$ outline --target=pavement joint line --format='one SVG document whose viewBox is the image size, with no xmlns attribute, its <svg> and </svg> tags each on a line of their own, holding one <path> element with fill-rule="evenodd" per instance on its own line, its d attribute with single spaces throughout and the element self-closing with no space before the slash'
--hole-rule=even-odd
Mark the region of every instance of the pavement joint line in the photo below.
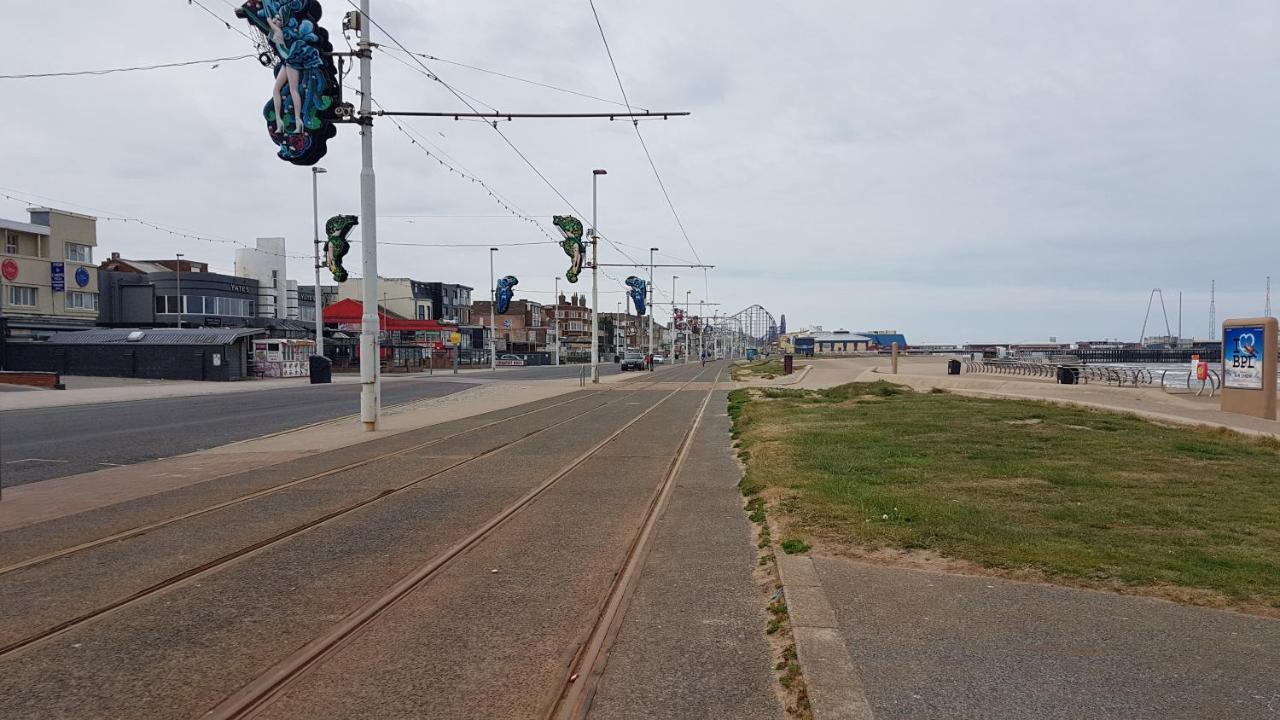
<svg viewBox="0 0 1280 720">
<path fill-rule="evenodd" d="M 304 534 L 332 520 L 404 491 L 462 466 L 505 450 L 518 443 L 578 419 L 616 401 L 609 401 L 571 417 L 529 432 L 515 440 L 466 458 L 394 488 L 388 489 L 349 505 L 330 512 L 301 524 L 172 576 L 110 603 L 26 637 L 0 647 L 0 659 L 44 642 L 86 623 L 100 619 L 156 594 L 182 586 L 207 574 L 233 566 L 266 550 L 281 542 Z M 676 394 L 672 392 L 632 420 L 600 444 L 598 450 L 631 425 Z M 592 450 L 574 465 L 527 497 L 529 503 L 561 477 L 586 460 L 596 450 Z M 494 524 L 495 528 L 521 508 L 517 507 Z M 19 564 L 0 569 L 0 573 L 18 568 Z M 348 468 L 342 468 L 329 473 L 340 472 Z M 593 397 L 601 393 L 593 393 L 585 397 Z M 368 464 L 369 459 L 356 465 Z M 474 428 L 464 432 L 472 432 L 479 428 Z M 291 480 L 290 485 L 300 482 Z M 559 404 L 568 404 L 571 400 Z"/>
<path fill-rule="evenodd" d="M 455 559 L 482 541 L 510 518 L 531 505 L 545 492 L 643 418 L 677 394 L 677 390 L 669 393 L 598 443 L 580 455 L 509 506 L 483 523 L 471 534 L 397 581 L 379 596 L 371 599 L 347 615 L 327 631 L 273 665 L 230 695 L 202 716 L 202 720 L 232 720 L 251 717 L 270 704 L 295 682 L 340 649 L 362 629 L 379 618 L 383 612 L 429 581 Z"/>
<path fill-rule="evenodd" d="M 358 468 L 368 464 L 425 448 L 506 422 L 601 395 L 603 390 L 583 396 L 574 398 L 502 418 L 478 426 L 430 440 L 416 445 L 289 481 L 186 513 L 132 528 L 6 566 L 0 567 L 0 575 L 112 542 L 123 540 L 175 523 L 268 495 L 307 482 Z M 205 483 L 243 473 L 242 469 L 209 478 Z M 173 472 L 152 473 L 151 477 L 182 476 Z M 637 393 L 645 388 L 641 388 L 632 392 Z"/>
<path fill-rule="evenodd" d="M 795 641 L 798 660 L 803 672 L 814 720 L 874 720 L 874 715 L 840 629 L 833 609 L 810 556 L 778 553 L 776 561 Z"/>
</svg>

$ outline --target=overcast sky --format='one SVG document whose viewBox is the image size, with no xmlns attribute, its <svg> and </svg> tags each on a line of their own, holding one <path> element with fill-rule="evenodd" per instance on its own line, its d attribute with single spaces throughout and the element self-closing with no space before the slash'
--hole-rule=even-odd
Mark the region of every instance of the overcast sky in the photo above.
<svg viewBox="0 0 1280 720">
<path fill-rule="evenodd" d="M 1174 326 L 1182 290 L 1184 335 L 1208 336 L 1208 283 L 1218 281 L 1218 318 L 1262 314 L 1265 275 L 1274 273 L 1280 298 L 1280 4 L 1272 0 L 876 0 L 805 2 L 722 0 L 597 1 L 628 96 L 638 107 L 692 111 L 692 117 L 641 123 L 642 131 L 698 255 L 716 270 L 658 270 L 659 301 L 668 302 L 674 273 L 681 302 L 687 290 L 732 312 L 758 302 L 796 327 L 902 330 L 913 343 L 1137 337 L 1151 288 L 1162 287 Z M 250 59 L 203 66 L 88 77 L 0 81 L 0 191 L 71 209 L 136 216 L 228 240 L 285 235 L 291 253 L 311 253 L 310 171 L 277 160 L 260 115 L 271 89 L 271 72 Z M 371 15 L 409 49 L 614 100 L 621 98 L 586 0 L 508 1 L 373 0 Z M 93 69 L 238 55 L 254 51 L 248 41 L 187 0 L 124 3 L 67 0 L 7 7 L 0 74 Z M 600 186 L 600 230 L 639 261 L 659 246 L 658 263 L 693 260 L 629 123 L 600 120 L 518 120 L 500 129 L 577 209 L 590 213 L 592 167 L 609 169 Z M 441 167 L 382 119 L 375 133 L 380 241 L 429 243 L 529 243 L 547 238 L 530 223 L 506 217 L 482 187 Z M 488 125 L 446 118 L 403 121 L 528 214 L 541 218 L 572 211 Z M 427 60 L 439 77 L 482 102 L 512 112 L 607 111 L 616 106 Z M 381 274 L 489 286 L 486 248 L 380 247 Z M 100 222 L 98 256 L 163 257 L 179 252 L 230 272 L 233 247 L 166 235 L 137 225 Z M 391 110 L 466 110 L 446 89 L 384 53 L 376 54 L 373 97 Z M 344 125 L 322 163 L 321 213 L 359 212 L 359 136 Z M 517 296 L 546 301 L 567 260 L 555 244 L 503 248 L 496 272 L 520 277 Z M 339 47 L 344 0 L 324 0 L 325 22 Z M 618 283 L 602 276 L 604 310 L 623 300 Z M 26 203 L 0 199 L 0 216 L 24 221 Z M 230 0 L 200 0 L 238 29 Z M 310 262 L 290 260 L 289 276 L 309 283 Z M 615 247 L 602 245 L 602 262 L 624 262 Z"/>
</svg>

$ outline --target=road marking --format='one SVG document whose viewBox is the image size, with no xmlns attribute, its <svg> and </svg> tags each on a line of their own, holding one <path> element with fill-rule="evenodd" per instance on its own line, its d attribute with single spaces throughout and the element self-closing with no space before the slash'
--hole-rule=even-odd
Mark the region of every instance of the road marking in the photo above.
<svg viewBox="0 0 1280 720">
<path fill-rule="evenodd" d="M 18 460 L 6 461 L 6 464 L 13 464 L 27 462 L 37 462 L 60 463 L 66 463 L 70 461 L 64 460 L 35 458 L 27 458 Z"/>
</svg>

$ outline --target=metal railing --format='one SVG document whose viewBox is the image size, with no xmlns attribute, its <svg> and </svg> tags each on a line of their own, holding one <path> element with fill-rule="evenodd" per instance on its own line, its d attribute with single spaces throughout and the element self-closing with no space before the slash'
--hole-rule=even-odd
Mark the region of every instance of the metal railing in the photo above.
<svg viewBox="0 0 1280 720">
<path fill-rule="evenodd" d="M 1213 397 L 1221 387 L 1221 378 L 1217 371 L 1209 369 L 1205 380 L 1198 380 L 1190 367 L 1163 368 L 1137 364 L 1095 364 L 1036 361 L 1009 359 L 971 359 L 963 361 L 966 372 L 1056 379 L 1063 368 L 1075 374 L 1077 382 L 1084 384 L 1095 382 L 1122 387 L 1160 387 L 1167 392 L 1193 392 L 1198 395 Z"/>
</svg>

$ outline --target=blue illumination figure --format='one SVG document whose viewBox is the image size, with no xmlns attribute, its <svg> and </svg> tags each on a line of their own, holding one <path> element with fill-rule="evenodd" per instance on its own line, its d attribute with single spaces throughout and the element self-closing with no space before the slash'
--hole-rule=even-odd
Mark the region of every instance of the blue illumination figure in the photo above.
<svg viewBox="0 0 1280 720">
<path fill-rule="evenodd" d="M 275 73 L 272 96 L 263 109 L 269 135 L 277 147 L 277 154 L 282 159 L 298 165 L 314 165 L 327 151 L 327 141 L 336 134 L 333 122 L 340 97 L 339 87 L 328 34 L 318 23 L 323 10 L 317 0 L 249 0 L 236 11 L 237 16 L 246 19 L 262 36 L 262 45 L 267 49 L 258 59 Z"/>
<path fill-rule="evenodd" d="M 514 288 L 519 282 L 515 276 L 510 275 L 502 277 L 498 280 L 496 290 L 497 305 L 496 306 L 497 313 L 502 314 L 506 313 L 514 296 Z"/>
<path fill-rule="evenodd" d="M 628 294 L 635 308 L 637 316 L 644 316 L 646 311 L 647 282 L 636 276 L 629 276 L 625 282 L 630 289 Z"/>
</svg>

